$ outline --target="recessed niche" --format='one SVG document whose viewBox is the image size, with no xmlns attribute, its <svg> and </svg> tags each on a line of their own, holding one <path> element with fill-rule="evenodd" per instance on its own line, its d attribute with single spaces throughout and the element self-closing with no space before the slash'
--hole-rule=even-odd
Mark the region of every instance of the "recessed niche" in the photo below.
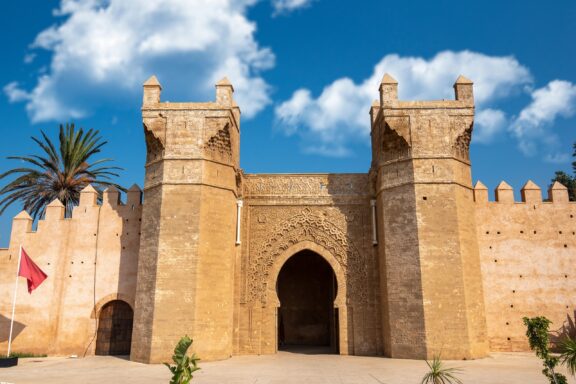
<svg viewBox="0 0 576 384">
<path fill-rule="evenodd" d="M 499 261 L 496 259 L 494 259 L 494 262 L 497 263 Z"/>
<path fill-rule="evenodd" d="M 484 232 L 487 234 L 489 234 L 489 231 Z"/>
<path fill-rule="evenodd" d="M 507 325 L 509 325 L 509 322 L 504 323 Z"/>
<path fill-rule="evenodd" d="M 564 248 L 567 248 L 568 247 L 567 244 L 564 244 Z"/>
<path fill-rule="evenodd" d="M 524 277 L 522 276 L 524 275 L 519 275 L 520 278 Z"/>
<path fill-rule="evenodd" d="M 522 230 L 519 232 L 522 234 L 525 232 Z"/>
<path fill-rule="evenodd" d="M 514 305 L 512 304 L 511 303 L 510 308 L 514 308 Z"/>
<path fill-rule="evenodd" d="M 565 278 L 568 278 L 568 275 L 566 273 Z"/>
<path fill-rule="evenodd" d="M 500 234 L 500 231 L 497 231 L 497 234 Z"/>
<path fill-rule="evenodd" d="M 517 290 L 512 290 L 512 293 L 515 293 L 516 291 Z"/>
<path fill-rule="evenodd" d="M 489 246 L 489 249 L 492 249 L 492 246 Z"/>
<path fill-rule="evenodd" d="M 537 234 L 537 231 L 535 230 L 532 232 L 535 234 Z"/>
<path fill-rule="evenodd" d="M 427 200 L 427 197 L 425 196 L 423 196 L 423 200 Z"/>
<path fill-rule="evenodd" d="M 507 340 L 510 341 L 512 339 L 509 337 L 507 337 Z"/>
<path fill-rule="evenodd" d="M 559 231 L 559 234 L 562 234 L 562 231 Z"/>
</svg>

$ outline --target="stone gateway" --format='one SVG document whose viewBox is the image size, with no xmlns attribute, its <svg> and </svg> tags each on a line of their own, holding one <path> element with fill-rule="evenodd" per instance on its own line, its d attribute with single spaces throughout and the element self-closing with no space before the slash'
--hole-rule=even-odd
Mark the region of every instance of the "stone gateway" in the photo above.
<svg viewBox="0 0 576 384">
<path fill-rule="evenodd" d="M 240 167 L 240 109 L 233 99 L 233 86 L 226 78 L 216 84 L 216 101 L 201 103 L 161 102 L 161 85 L 153 75 L 144 85 L 142 115 L 147 149 L 144 193 L 133 185 L 122 204 L 118 190 L 106 189 L 99 204 L 96 190 L 89 186 L 82 192 L 80 202 L 68 219 L 59 200 L 51 203 L 35 231 L 26 211 L 14 217 L 9 249 L 0 250 L 0 350 L 6 350 L 12 286 L 19 244 L 23 244 L 50 278 L 31 296 L 21 284 L 15 319 L 14 351 L 55 355 L 130 354 L 131 360 L 148 363 L 167 362 L 178 339 L 187 334 L 194 339 L 194 351 L 204 360 L 224 359 L 234 355 L 276 353 L 280 348 L 311 347 L 332 353 L 422 359 L 441 353 L 444 359 L 471 359 L 484 357 L 491 351 L 519 351 L 528 349 L 521 317 L 543 315 L 551 319 L 558 335 L 572 331 L 576 302 L 576 204 L 568 201 L 567 189 L 556 182 L 543 200 L 540 188 L 530 181 L 521 189 L 521 202 L 515 202 L 513 189 L 503 181 L 496 189 L 496 201 L 489 201 L 487 188 L 479 181 L 473 188 L 469 152 L 474 120 L 473 83 L 461 75 L 454 84 L 455 100 L 429 101 L 400 101 L 397 96 L 398 83 L 386 74 L 380 85 L 380 98 L 370 106 L 372 161 L 367 174 L 245 174 Z"/>
</svg>

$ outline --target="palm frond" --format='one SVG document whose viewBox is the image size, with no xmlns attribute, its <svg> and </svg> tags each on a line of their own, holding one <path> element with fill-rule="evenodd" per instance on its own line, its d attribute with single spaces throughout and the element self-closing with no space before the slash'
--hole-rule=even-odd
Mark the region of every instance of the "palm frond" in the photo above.
<svg viewBox="0 0 576 384">
<path fill-rule="evenodd" d="M 437 355 L 433 357 L 432 362 L 426 360 L 429 370 L 422 379 L 421 384 L 463 384 L 462 381 L 455 375 L 461 373 L 461 369 L 452 367 L 452 368 L 445 367 L 444 364 L 440 358 L 441 357 Z"/>
<path fill-rule="evenodd" d="M 568 337 L 560 344 L 560 352 L 561 350 L 560 359 L 561 363 L 566 366 L 567 370 L 569 371 L 572 376 L 576 376 L 576 340 Z"/>
<path fill-rule="evenodd" d="M 66 213 L 69 218 L 73 208 L 79 201 L 80 191 L 91 183 L 98 189 L 109 186 L 113 186 L 123 191 L 127 190 L 111 181 L 120 175 L 116 172 L 123 168 L 107 164 L 113 161 L 110 157 L 92 161 L 91 157 L 101 152 L 102 147 L 108 142 L 101 138 L 98 130 L 90 129 L 86 131 L 82 128 L 77 130 L 73 124 L 60 125 L 58 137 L 59 148 L 55 146 L 52 140 L 41 130 L 41 138 L 32 137 L 33 141 L 40 147 L 42 153 L 23 156 L 10 156 L 9 159 L 25 163 L 25 167 L 17 167 L 0 174 L 0 180 L 10 177 L 15 177 L 0 189 L 0 215 L 9 206 L 17 202 L 21 203 L 34 219 L 44 215 L 46 205 L 58 198 L 66 208 Z"/>
</svg>

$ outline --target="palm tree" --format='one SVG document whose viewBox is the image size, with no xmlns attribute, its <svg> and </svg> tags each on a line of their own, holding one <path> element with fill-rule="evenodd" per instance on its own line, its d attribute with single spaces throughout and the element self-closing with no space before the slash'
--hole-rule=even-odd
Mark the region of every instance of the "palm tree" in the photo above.
<svg viewBox="0 0 576 384">
<path fill-rule="evenodd" d="M 430 369 L 428 373 L 422 378 L 421 384 L 462 384 L 461 380 L 454 375 L 460 373 L 462 369 L 456 368 L 449 368 L 445 367 L 442 361 L 439 356 L 434 356 L 433 360 L 432 362 L 426 361 L 426 363 Z"/>
<path fill-rule="evenodd" d="M 568 337 L 560 344 L 560 360 L 562 364 L 566 366 L 571 375 L 576 376 L 576 339 Z"/>
<path fill-rule="evenodd" d="M 66 216 L 70 217 L 74 205 L 78 204 L 81 190 L 91 183 L 99 191 L 108 186 L 113 186 L 125 192 L 125 189 L 110 181 L 112 176 L 117 177 L 116 171 L 122 168 L 104 165 L 112 159 L 103 159 L 89 162 L 90 158 L 99 152 L 107 142 L 102 140 L 97 130 L 91 129 L 85 132 L 82 128 L 76 130 L 73 124 L 60 125 L 58 149 L 42 130 L 42 138 L 31 137 L 33 141 L 37 143 L 43 151 L 42 155 L 12 156 L 7 158 L 22 161 L 25 166 L 12 169 L 0 175 L 0 180 L 16 174 L 16 178 L 0 189 L 0 215 L 4 212 L 7 207 L 16 202 L 21 202 L 26 210 L 36 219 L 44 214 L 46 206 L 55 199 L 59 199 L 66 208 Z"/>
</svg>

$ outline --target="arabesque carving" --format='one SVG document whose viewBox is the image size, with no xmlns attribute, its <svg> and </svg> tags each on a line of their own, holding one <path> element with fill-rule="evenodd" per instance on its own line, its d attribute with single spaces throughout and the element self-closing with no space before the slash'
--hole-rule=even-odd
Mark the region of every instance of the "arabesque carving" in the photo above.
<svg viewBox="0 0 576 384">
<path fill-rule="evenodd" d="M 323 196 L 346 195 L 363 195 L 368 193 L 368 179 L 366 174 L 345 174 L 343 175 L 291 175 L 277 176 L 255 175 L 248 175 L 244 178 L 245 188 L 245 192 L 247 196 L 269 195 L 286 196 Z"/>
<path fill-rule="evenodd" d="M 248 287 L 247 298 L 249 302 L 260 302 L 264 305 L 267 304 L 266 290 L 272 268 L 276 259 L 286 250 L 292 246 L 306 240 L 313 242 L 323 247 L 331 253 L 346 272 L 346 284 L 350 301 L 356 304 L 365 304 L 368 299 L 368 277 L 367 264 L 363 259 L 353 243 L 343 231 L 322 216 L 313 214 L 307 207 L 301 213 L 294 216 L 275 227 L 269 239 L 254 251 L 255 256 L 251 261 L 248 271 Z"/>
<path fill-rule="evenodd" d="M 453 147 L 454 151 L 454 155 L 460 159 L 469 160 L 469 149 L 473 127 L 473 116 L 462 116 L 460 117 L 453 117 L 453 128 L 455 131 L 456 136 Z"/>
<path fill-rule="evenodd" d="M 387 119 L 383 126 L 382 137 L 382 158 L 381 160 L 385 162 L 410 156 L 410 147 L 408 139 L 400 132 L 409 130 L 408 128 L 400 129 L 397 125 L 396 129 L 390 126 Z"/>
<path fill-rule="evenodd" d="M 206 141 L 205 148 L 207 153 L 211 158 L 229 163 L 232 161 L 232 147 L 230 133 L 230 124 L 225 122 L 224 126 L 217 130 L 217 132 Z M 210 123 L 217 124 L 220 122 L 216 119 L 207 121 Z"/>
</svg>

